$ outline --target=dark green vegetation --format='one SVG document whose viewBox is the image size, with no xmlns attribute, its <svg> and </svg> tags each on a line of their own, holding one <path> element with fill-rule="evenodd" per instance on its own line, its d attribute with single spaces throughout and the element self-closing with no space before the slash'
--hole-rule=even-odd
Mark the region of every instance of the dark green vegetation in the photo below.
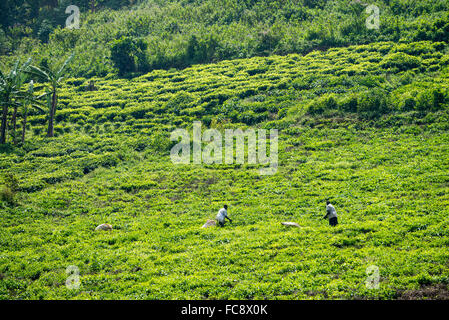
<svg viewBox="0 0 449 320">
<path fill-rule="evenodd" d="M 69 1 L 3 0 L 0 5 L 2 29 L 0 33 L 0 62 L 9 66 L 19 57 L 33 57 L 37 64 L 63 59 L 67 52 L 75 51 L 76 57 L 71 67 L 72 75 L 80 77 L 104 76 L 118 73 L 122 76 L 135 76 L 156 69 L 184 68 L 194 64 L 275 54 L 282 55 L 293 53 L 305 54 L 313 50 L 384 41 L 447 41 L 449 34 L 449 2 L 445 0 L 422 1 L 410 0 L 360 1 L 379 5 L 381 29 L 372 31 L 365 27 L 365 20 L 369 17 L 364 6 L 351 0 L 148 0 L 140 2 L 127 0 L 85 0 Z M 81 28 L 77 30 L 64 29 L 67 16 L 65 12 L 66 6 L 76 4 L 81 10 Z M 97 4 L 92 13 L 91 1 Z"/>
<path fill-rule="evenodd" d="M 449 222 L 447 214 L 449 205 L 449 97 L 448 48 L 445 42 L 424 42 L 406 43 L 380 42 L 366 45 L 312 52 L 304 57 L 298 54 L 241 59 L 191 67 L 184 70 L 154 71 L 132 80 L 105 78 L 69 78 L 60 89 L 54 138 L 44 138 L 48 118 L 31 110 L 28 125 L 29 137 L 22 146 L 3 145 L 0 155 L 0 172 L 3 182 L 0 197 L 0 297 L 13 299 L 88 298 L 168 299 L 173 298 L 216 299 L 380 298 L 425 297 L 430 288 L 447 288 L 449 281 Z M 276 128 L 280 130 L 278 174 L 260 177 L 254 165 L 172 165 L 168 154 L 172 145 L 168 136 L 174 128 L 191 127 L 193 120 L 201 120 L 204 126 L 216 128 Z M 232 223 L 223 228 L 200 229 L 205 220 L 213 217 L 224 202 L 228 203 Z M 331 229 L 323 218 L 326 198 L 330 198 L 338 210 L 340 225 Z M 65 284 L 69 264 L 80 268 L 81 288 L 68 291 Z M 366 267 L 379 266 L 380 289 L 366 289 Z M 94 232 L 99 223 L 112 223 L 113 232 Z M 303 228 L 289 229 L 281 225 L 281 221 L 297 221 Z"/>
</svg>

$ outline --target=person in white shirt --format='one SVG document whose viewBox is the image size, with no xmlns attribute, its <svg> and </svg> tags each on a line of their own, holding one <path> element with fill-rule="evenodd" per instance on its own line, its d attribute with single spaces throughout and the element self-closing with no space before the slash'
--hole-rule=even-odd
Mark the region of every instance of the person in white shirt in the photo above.
<svg viewBox="0 0 449 320">
<path fill-rule="evenodd" d="M 331 226 L 335 226 L 338 224 L 337 213 L 336 215 L 336 210 L 332 204 L 331 205 L 329 200 L 327 201 L 326 210 L 327 212 L 323 219 L 329 219 L 329 225 Z"/>
<path fill-rule="evenodd" d="M 220 226 L 223 227 L 225 222 L 225 219 L 228 219 L 231 223 L 232 221 L 227 215 L 227 207 L 226 203 L 223 208 L 220 209 L 216 217 L 217 220 Z"/>
</svg>

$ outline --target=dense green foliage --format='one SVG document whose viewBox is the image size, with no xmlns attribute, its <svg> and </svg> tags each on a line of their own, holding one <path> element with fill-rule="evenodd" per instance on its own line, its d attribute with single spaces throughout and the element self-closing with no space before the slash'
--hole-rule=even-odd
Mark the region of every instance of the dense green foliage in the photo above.
<svg viewBox="0 0 449 320">
<path fill-rule="evenodd" d="M 111 48 L 111 59 L 115 66 L 117 66 L 120 75 L 125 75 L 134 72 L 138 71 L 142 72 L 144 71 L 148 71 L 149 68 L 146 54 L 147 44 L 141 39 L 136 40 L 129 38 L 122 38 L 115 41 Z"/>
<path fill-rule="evenodd" d="M 0 175 L 3 181 L 0 191 L 0 298 L 26 299 L 101 298 L 155 299 L 182 298 L 204 299 L 229 298 L 251 299 L 400 298 L 406 290 L 419 290 L 423 287 L 449 283 L 449 223 L 447 217 L 449 186 L 449 59 L 447 43 L 423 41 L 410 43 L 384 42 L 283 56 L 256 57 L 188 67 L 184 70 L 156 70 L 131 80 L 109 78 L 68 78 L 60 89 L 54 139 L 44 137 L 47 116 L 31 111 L 29 122 L 30 138 L 21 146 L 3 145 L 0 154 Z M 194 120 L 201 120 L 205 128 L 276 128 L 280 130 L 278 173 L 271 176 L 259 176 L 256 165 L 173 165 L 168 154 L 172 145 L 168 136 L 174 128 L 190 128 Z M 232 223 L 223 228 L 200 229 L 203 223 L 214 216 L 224 202 L 228 203 Z M 337 208 L 340 224 L 333 229 L 322 219 L 326 198 L 330 198 Z M 74 264 L 80 268 L 81 287 L 75 291 L 66 288 L 66 267 Z M 366 269 L 371 265 L 379 266 L 380 289 L 366 289 Z M 112 223 L 113 232 L 94 232 L 99 223 Z M 302 228 L 289 229 L 281 225 L 281 221 L 297 221 Z"/>
<path fill-rule="evenodd" d="M 0 33 L 0 62 L 9 66 L 17 56 L 28 57 L 32 55 L 37 64 L 42 60 L 62 60 L 67 51 L 76 50 L 76 61 L 71 67 L 74 76 L 88 77 L 109 75 L 113 71 L 128 75 L 142 74 L 154 69 L 184 68 L 196 63 L 216 62 L 223 60 L 276 54 L 283 55 L 291 53 L 305 54 L 313 50 L 383 41 L 407 42 L 429 40 L 438 42 L 447 41 L 449 34 L 449 3 L 445 0 L 424 1 L 408 0 L 388 0 L 372 2 L 380 7 L 380 30 L 368 30 L 364 24 L 369 15 L 365 11 L 365 6 L 351 0 L 316 1 L 302 0 L 163 0 L 146 0 L 135 4 L 131 9 L 119 9 L 123 6 L 132 5 L 133 1 L 94 1 L 98 4 L 96 12 L 91 12 L 88 0 L 76 1 L 81 11 L 81 28 L 71 30 L 64 28 L 67 15 L 64 10 L 72 2 L 64 0 L 53 6 L 42 6 L 46 1 L 2 0 L 3 27 Z M 142 40 L 146 45 L 140 64 L 130 68 L 114 59 L 111 49 L 118 41 L 136 42 Z"/>
<path fill-rule="evenodd" d="M 32 83 L 27 91 L 23 88 L 27 78 L 26 70 L 30 67 L 31 59 L 29 59 L 21 65 L 19 60 L 17 60 L 12 69 L 6 74 L 0 71 L 0 105 L 1 109 L 0 144 L 5 144 L 7 140 L 8 118 L 9 112 L 12 109 L 11 125 L 12 129 L 12 136 L 13 142 L 15 142 L 16 134 L 17 114 L 20 107 L 23 107 L 23 105 L 36 104 L 38 99 L 34 94 Z"/>
</svg>

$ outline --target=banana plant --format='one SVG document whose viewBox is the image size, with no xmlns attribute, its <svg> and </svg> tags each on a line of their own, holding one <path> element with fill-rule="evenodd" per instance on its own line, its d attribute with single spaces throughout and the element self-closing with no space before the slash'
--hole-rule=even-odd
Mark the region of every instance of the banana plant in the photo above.
<svg viewBox="0 0 449 320">
<path fill-rule="evenodd" d="M 23 85 L 27 79 L 27 75 L 26 73 L 31 63 L 31 58 L 21 65 L 20 64 L 20 60 L 17 60 L 10 72 L 7 75 L 0 71 L 0 106 L 2 110 L 2 114 L 0 130 L 0 144 L 6 144 L 6 133 L 8 121 L 8 115 L 9 107 L 13 106 L 14 108 L 17 101 L 22 99 L 23 97 L 27 95 L 27 92 L 22 89 Z"/>
<path fill-rule="evenodd" d="M 51 96 L 51 105 L 49 113 L 49 120 L 47 132 L 47 137 L 54 137 L 54 121 L 57 105 L 57 91 L 60 86 L 62 81 L 64 78 L 63 72 L 64 73 L 66 68 L 75 55 L 71 53 L 71 55 L 62 65 L 57 71 L 50 69 L 52 68 L 42 67 L 30 66 L 27 72 L 32 75 L 43 81 L 48 83 Z"/>
<path fill-rule="evenodd" d="M 27 97 L 25 99 L 22 104 L 23 108 L 22 136 L 21 140 L 22 144 L 25 142 L 26 128 L 28 113 L 28 107 L 30 106 L 38 110 L 43 113 L 46 111 L 40 107 L 44 105 L 44 103 L 40 102 L 40 100 L 48 95 L 48 93 L 44 93 L 39 96 L 34 96 L 34 83 L 32 79 L 29 84 L 28 93 Z"/>
</svg>

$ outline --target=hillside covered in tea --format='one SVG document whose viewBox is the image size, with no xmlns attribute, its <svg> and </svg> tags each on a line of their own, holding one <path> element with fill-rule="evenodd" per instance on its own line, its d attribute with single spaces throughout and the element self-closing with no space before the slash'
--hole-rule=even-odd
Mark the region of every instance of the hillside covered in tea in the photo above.
<svg viewBox="0 0 449 320">
<path fill-rule="evenodd" d="M 42 138 L 45 127 L 45 116 L 35 112 L 30 116 L 27 141 L 22 146 L 6 145 L 1 149 L 0 166 L 5 185 L 0 220 L 0 292 L 2 298 L 25 299 L 57 298 L 200 299 L 398 298 L 431 286 L 448 285 L 449 232 L 447 219 L 448 197 L 448 56 L 446 43 L 420 42 L 405 45 L 387 42 L 311 53 L 305 56 L 294 55 L 224 61 L 216 64 L 197 65 L 182 71 L 155 71 L 131 80 L 94 78 L 94 88 L 88 84 L 93 79 L 71 78 L 66 81 L 60 93 L 54 138 Z M 260 176 L 255 165 L 173 165 L 170 159 L 170 132 L 177 128 L 190 128 L 197 119 L 207 128 L 279 128 L 279 169 L 274 176 Z M 233 223 L 221 228 L 200 229 L 205 220 L 213 218 L 223 203 L 227 203 Z M 323 220 L 325 201 L 329 198 L 338 210 L 340 223 L 334 230 Z M 68 290 L 65 285 L 68 265 L 79 267 L 81 285 L 78 290 Z M 366 268 L 376 265 L 380 272 L 380 289 L 366 289 Z M 109 222 L 115 229 L 111 232 L 94 232 L 95 226 Z M 302 227 L 290 229 L 281 225 L 282 221 L 296 221 Z"/>
<path fill-rule="evenodd" d="M 81 29 L 63 29 L 65 1 L 30 2 L 6 0 L 0 6 L 0 38 L 0 96 L 5 144 L 0 144 L 0 299 L 449 299 L 449 46 L 448 1 L 379 1 L 381 27 L 377 30 L 366 30 L 364 8 L 358 1 L 194 1 L 80 1 Z M 278 168 L 274 175 L 259 175 L 262 164 L 174 164 L 169 154 L 176 142 L 169 137 L 176 128 L 190 131 L 196 121 L 223 134 L 229 129 L 278 130 Z M 230 222 L 223 227 L 201 228 L 227 203 Z M 332 228 L 324 218 L 328 199 L 337 210 L 339 224 Z M 73 277 L 67 270 L 79 270 L 79 288 L 68 285 Z M 111 224 L 111 231 L 95 230 L 100 224 Z M 294 221 L 300 228 L 281 224 Z"/>
</svg>

